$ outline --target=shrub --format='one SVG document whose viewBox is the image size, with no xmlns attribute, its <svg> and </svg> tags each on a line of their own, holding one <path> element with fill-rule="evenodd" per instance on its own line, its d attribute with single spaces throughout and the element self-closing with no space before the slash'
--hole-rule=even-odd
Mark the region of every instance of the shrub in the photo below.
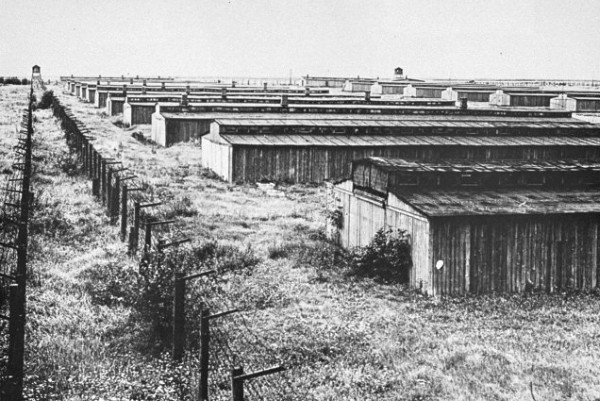
<svg viewBox="0 0 600 401">
<path fill-rule="evenodd" d="M 99 264 L 83 273 L 86 282 L 85 287 L 95 303 L 105 305 L 121 304 L 132 308 L 131 321 L 140 331 L 142 347 L 152 349 L 157 352 L 165 349 L 171 343 L 172 323 L 173 280 L 176 271 L 186 274 L 210 268 L 217 269 L 220 273 L 226 271 L 242 271 L 247 272 L 260 261 L 249 247 L 244 250 L 235 247 L 219 245 L 216 241 L 211 241 L 191 249 L 167 249 L 161 253 L 154 251 L 150 252 L 138 268 L 124 268 L 114 263 Z"/>
<path fill-rule="evenodd" d="M 21 81 L 21 84 L 24 85 L 29 85 L 30 82 L 29 81 L 27 78 L 23 78 Z"/>
<path fill-rule="evenodd" d="M 42 96 L 41 100 L 37 103 L 37 108 L 40 109 L 46 109 L 50 108 L 53 102 L 53 91 L 51 90 L 49 91 L 45 91 Z"/>
<path fill-rule="evenodd" d="M 367 246 L 355 248 L 352 252 L 350 261 L 351 272 L 358 275 L 377 277 L 381 279 L 403 282 L 407 282 L 409 277 L 408 275 L 412 264 L 411 254 L 410 237 L 405 230 L 398 230 L 395 232 L 390 229 L 386 230 L 380 229 L 375 235 L 371 242 Z"/>
</svg>

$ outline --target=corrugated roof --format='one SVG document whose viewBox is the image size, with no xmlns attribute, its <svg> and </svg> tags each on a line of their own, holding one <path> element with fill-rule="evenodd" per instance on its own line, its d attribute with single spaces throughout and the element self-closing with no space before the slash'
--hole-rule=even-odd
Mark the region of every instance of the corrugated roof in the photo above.
<svg viewBox="0 0 600 401">
<path fill-rule="evenodd" d="M 328 118 L 323 115 L 313 115 L 309 117 L 305 114 L 294 114 L 283 117 L 277 114 L 268 114 L 263 118 L 247 118 L 241 115 L 237 118 L 230 118 L 216 117 L 215 122 L 224 126 L 250 127 L 265 126 L 279 126 L 283 127 L 300 126 L 341 127 L 347 128 L 360 127 L 386 127 L 393 128 L 397 127 L 410 128 L 441 128 L 445 127 L 468 128 L 513 128 L 536 129 L 544 129 L 595 128 L 600 130 L 600 126 L 575 119 L 540 119 L 533 121 L 529 118 L 521 120 L 517 118 L 510 120 L 509 118 L 492 120 L 485 118 L 480 119 L 475 116 L 464 116 L 469 118 L 463 120 L 449 119 L 444 116 L 432 115 L 425 118 L 407 118 L 403 115 L 385 116 L 341 115 L 336 118 Z M 164 113 L 165 117 L 172 115 L 172 113 Z M 383 118 L 370 118 L 372 117 L 385 117 Z M 175 118 L 185 118 L 179 116 Z"/>
<path fill-rule="evenodd" d="M 502 172 L 521 172 L 525 171 L 540 172 L 575 171 L 587 171 L 600 172 L 600 162 L 596 161 L 563 160 L 541 161 L 481 161 L 449 160 L 441 162 L 421 162 L 399 159 L 376 157 L 370 157 L 365 159 L 354 161 L 357 163 L 372 164 L 383 170 L 393 172 Z"/>
<path fill-rule="evenodd" d="M 522 136 L 493 136 L 445 136 L 423 135 L 397 136 L 371 135 L 355 135 L 351 136 L 341 135 L 281 135 L 221 134 L 222 138 L 233 145 L 292 146 L 348 146 L 357 147 L 380 146 L 481 146 L 489 147 L 506 146 L 600 146 L 600 137 L 590 137 L 546 136 L 542 137 Z"/>
<path fill-rule="evenodd" d="M 408 191 L 404 188 L 394 188 L 391 192 L 399 198 L 408 203 L 425 215 L 434 217 L 453 216 L 486 215 L 511 215 L 534 214 L 576 213 L 600 213 L 600 190 L 559 191 L 522 189 L 514 190 L 464 191 Z"/>
<path fill-rule="evenodd" d="M 355 124 L 363 126 L 371 126 L 369 122 L 390 121 L 397 123 L 422 121 L 424 126 L 431 126 L 432 122 L 450 125 L 441 125 L 450 127 L 452 123 L 460 123 L 460 127 L 493 127 L 503 123 L 517 123 L 537 125 L 542 124 L 575 124 L 579 127 L 600 128 L 600 126 L 574 118 L 515 117 L 458 115 L 434 115 L 412 114 L 393 115 L 343 114 L 317 114 L 313 113 L 297 114 L 241 112 L 217 112 L 213 111 L 201 112 L 173 112 L 165 111 L 160 113 L 166 118 L 183 119 L 213 119 L 221 125 L 240 126 L 275 125 L 313 126 L 328 125 L 333 123 L 320 121 L 343 120 L 343 126 Z M 219 106 L 240 107 L 244 108 L 248 103 L 237 104 L 233 103 L 209 103 L 205 104 L 195 104 L 190 106 L 203 107 L 215 107 Z M 260 104 L 253 107 L 274 107 L 264 104 Z M 481 125 L 485 123 L 491 123 L 488 125 Z"/>
</svg>

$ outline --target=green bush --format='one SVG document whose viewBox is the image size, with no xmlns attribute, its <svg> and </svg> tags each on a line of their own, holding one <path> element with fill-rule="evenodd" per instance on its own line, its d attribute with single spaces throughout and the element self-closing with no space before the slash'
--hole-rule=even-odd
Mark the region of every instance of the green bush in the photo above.
<svg viewBox="0 0 600 401">
<path fill-rule="evenodd" d="M 410 237 L 408 233 L 404 230 L 399 229 L 396 231 L 380 229 L 369 244 L 363 247 L 358 247 L 352 250 L 350 260 L 351 273 L 382 279 L 401 282 L 403 283 L 408 282 L 410 269 L 412 266 Z"/>
</svg>

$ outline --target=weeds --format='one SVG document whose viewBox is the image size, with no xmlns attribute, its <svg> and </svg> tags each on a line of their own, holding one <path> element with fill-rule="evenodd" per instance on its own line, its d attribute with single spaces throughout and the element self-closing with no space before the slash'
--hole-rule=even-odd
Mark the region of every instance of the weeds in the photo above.
<svg viewBox="0 0 600 401">
<path fill-rule="evenodd" d="M 352 250 L 350 258 L 350 268 L 352 273 L 361 276 L 377 277 L 379 279 L 390 281 L 395 281 L 404 283 L 408 282 L 409 272 L 412 265 L 410 239 L 409 235 L 403 230 L 396 231 L 380 229 L 368 245 L 364 247 L 358 247 Z"/>
</svg>

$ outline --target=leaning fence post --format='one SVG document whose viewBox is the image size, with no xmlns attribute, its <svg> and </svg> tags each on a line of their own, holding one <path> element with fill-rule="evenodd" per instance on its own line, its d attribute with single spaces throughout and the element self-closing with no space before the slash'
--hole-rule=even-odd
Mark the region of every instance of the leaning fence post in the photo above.
<svg viewBox="0 0 600 401">
<path fill-rule="evenodd" d="M 176 272 L 174 276 L 174 290 L 173 313 L 173 342 L 172 346 L 173 358 L 174 361 L 181 361 L 183 355 L 185 336 L 185 285 L 184 274 L 180 272 Z"/>
<path fill-rule="evenodd" d="M 243 380 L 238 377 L 243 375 L 244 371 L 242 367 L 232 368 L 231 377 L 232 401 L 243 401 L 244 397 L 243 384 Z"/>
</svg>

